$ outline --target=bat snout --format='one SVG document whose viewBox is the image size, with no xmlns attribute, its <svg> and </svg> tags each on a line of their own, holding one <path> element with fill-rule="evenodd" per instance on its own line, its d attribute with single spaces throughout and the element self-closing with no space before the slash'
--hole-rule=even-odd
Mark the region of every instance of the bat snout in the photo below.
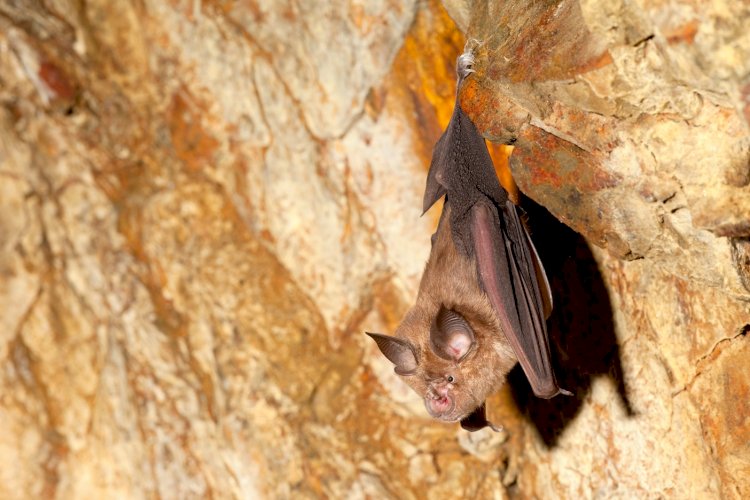
<svg viewBox="0 0 750 500">
<path fill-rule="evenodd" d="M 442 420 L 451 421 L 455 420 L 452 415 L 454 412 L 456 404 L 454 398 L 446 388 L 441 388 L 437 390 L 432 390 L 425 396 L 425 406 L 429 414 L 434 418 Z"/>
<path fill-rule="evenodd" d="M 449 396 L 440 396 L 435 399 L 429 398 L 425 400 L 425 405 L 429 414 L 434 418 L 445 420 L 453 420 L 449 418 L 455 406 L 454 400 Z"/>
</svg>

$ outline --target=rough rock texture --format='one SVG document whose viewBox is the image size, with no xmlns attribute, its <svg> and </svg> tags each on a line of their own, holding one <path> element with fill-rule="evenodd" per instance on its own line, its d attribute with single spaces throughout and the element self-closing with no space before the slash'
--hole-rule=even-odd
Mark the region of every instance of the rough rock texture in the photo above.
<svg viewBox="0 0 750 500">
<path fill-rule="evenodd" d="M 750 339 L 750 131 L 750 3 L 733 1 L 535 2 L 446 1 L 446 11 L 434 1 L 202 1 L 13 0 L 0 2 L 0 422 L 0 498 L 276 498 L 639 497 L 742 498 L 750 495 Z M 528 201 L 529 218 L 555 289 L 556 310 L 549 323 L 563 380 L 577 397 L 543 402 L 532 398 L 521 376 L 489 402 L 489 417 L 506 425 L 506 433 L 469 433 L 428 420 L 420 401 L 401 384 L 362 330 L 392 331 L 413 299 L 439 209 L 418 218 L 430 150 L 452 112 L 455 58 L 464 43 L 449 14 L 478 45 L 478 71 L 461 94 L 462 103 L 489 139 L 515 143 L 510 165 L 523 192 L 553 214 Z"/>
</svg>

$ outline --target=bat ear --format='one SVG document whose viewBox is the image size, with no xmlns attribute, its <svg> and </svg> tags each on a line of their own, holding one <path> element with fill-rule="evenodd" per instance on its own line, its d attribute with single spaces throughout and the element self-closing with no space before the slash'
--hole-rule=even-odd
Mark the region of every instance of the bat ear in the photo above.
<svg viewBox="0 0 750 500">
<path fill-rule="evenodd" d="M 441 306 L 441 307 L 431 327 L 430 334 L 430 341 L 433 352 L 441 358 L 452 361 L 459 361 L 465 357 L 474 344 L 475 340 L 474 332 L 463 316 L 454 311 Z"/>
<path fill-rule="evenodd" d="M 448 156 L 446 151 L 449 146 L 447 138 L 448 131 L 446 131 L 437 142 L 433 151 L 432 159 L 428 173 L 423 201 L 423 213 L 427 212 L 435 202 L 446 194 L 446 189 L 444 184 L 445 160 Z"/>
<path fill-rule="evenodd" d="M 395 365 L 394 371 L 400 375 L 409 375 L 415 373 L 417 366 L 417 359 L 413 348 L 409 342 L 392 336 L 366 332 L 376 343 L 382 354 Z"/>
</svg>

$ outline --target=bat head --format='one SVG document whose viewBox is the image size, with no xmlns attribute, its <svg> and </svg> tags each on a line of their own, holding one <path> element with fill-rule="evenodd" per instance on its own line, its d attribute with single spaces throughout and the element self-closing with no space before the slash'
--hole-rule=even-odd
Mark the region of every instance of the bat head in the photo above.
<svg viewBox="0 0 750 500">
<path fill-rule="evenodd" d="M 473 391 L 468 390 L 471 379 L 470 360 L 477 351 L 476 337 L 472 328 L 464 317 L 454 310 L 441 307 L 427 325 L 419 311 L 412 311 L 399 329 L 402 334 L 416 327 L 425 331 L 428 342 L 423 346 L 402 338 L 378 334 L 369 334 L 377 344 L 383 355 L 393 363 L 395 372 L 402 376 L 409 386 L 424 398 L 425 407 L 432 417 L 449 422 L 456 421 L 468 415 L 484 401 L 471 396 Z"/>
<path fill-rule="evenodd" d="M 395 372 L 423 399 L 426 410 L 432 417 L 445 422 L 461 421 L 483 406 L 485 399 L 503 384 L 507 373 L 517 361 L 509 344 L 502 332 L 491 304 L 479 285 L 475 260 L 457 251 L 451 235 L 449 224 L 444 214 L 434 239 L 432 251 L 423 275 L 416 303 L 407 313 L 393 336 L 368 333 L 385 357 L 393 363 Z"/>
<path fill-rule="evenodd" d="M 454 422 L 463 420 L 483 405 L 485 398 L 502 384 L 508 371 L 516 361 L 506 345 L 496 345 L 485 335 L 488 325 L 482 324 L 481 315 L 467 311 L 440 305 L 435 312 L 426 311 L 418 304 L 406 315 L 395 336 L 367 333 L 375 341 L 381 352 L 394 366 L 394 370 L 422 398 L 429 416 L 445 422 Z"/>
</svg>

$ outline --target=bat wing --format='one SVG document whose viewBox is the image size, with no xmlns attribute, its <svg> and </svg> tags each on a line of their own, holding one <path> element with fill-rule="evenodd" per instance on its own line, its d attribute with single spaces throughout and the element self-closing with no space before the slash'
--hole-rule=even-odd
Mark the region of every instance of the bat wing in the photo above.
<svg viewBox="0 0 750 500">
<path fill-rule="evenodd" d="M 498 206 L 488 197 L 473 205 L 471 212 L 471 235 L 480 281 L 498 316 L 501 326 L 519 361 L 535 394 L 542 398 L 550 398 L 561 393 L 570 394 L 557 385 L 552 366 L 545 321 L 545 300 L 542 296 L 549 293 L 548 285 L 540 287 L 540 282 L 546 285 L 546 278 L 539 280 L 539 274 L 544 272 L 535 250 L 512 202 L 506 201 L 503 206 Z M 547 302 L 551 307 L 551 298 Z"/>
<path fill-rule="evenodd" d="M 435 202 L 446 194 L 446 186 L 447 182 L 445 176 L 446 169 L 448 166 L 452 132 L 450 124 L 441 136 L 434 148 L 430 167 L 428 173 L 423 201 L 423 213 L 427 212 Z M 452 118 L 451 124 L 454 122 Z"/>
<path fill-rule="evenodd" d="M 553 309 L 553 301 L 551 289 L 548 279 L 541 260 L 534 246 L 530 236 L 524 224 L 522 224 L 523 232 L 527 243 L 530 250 L 536 276 L 537 282 L 540 288 L 541 295 L 543 302 L 544 318 L 548 319 Z"/>
</svg>

